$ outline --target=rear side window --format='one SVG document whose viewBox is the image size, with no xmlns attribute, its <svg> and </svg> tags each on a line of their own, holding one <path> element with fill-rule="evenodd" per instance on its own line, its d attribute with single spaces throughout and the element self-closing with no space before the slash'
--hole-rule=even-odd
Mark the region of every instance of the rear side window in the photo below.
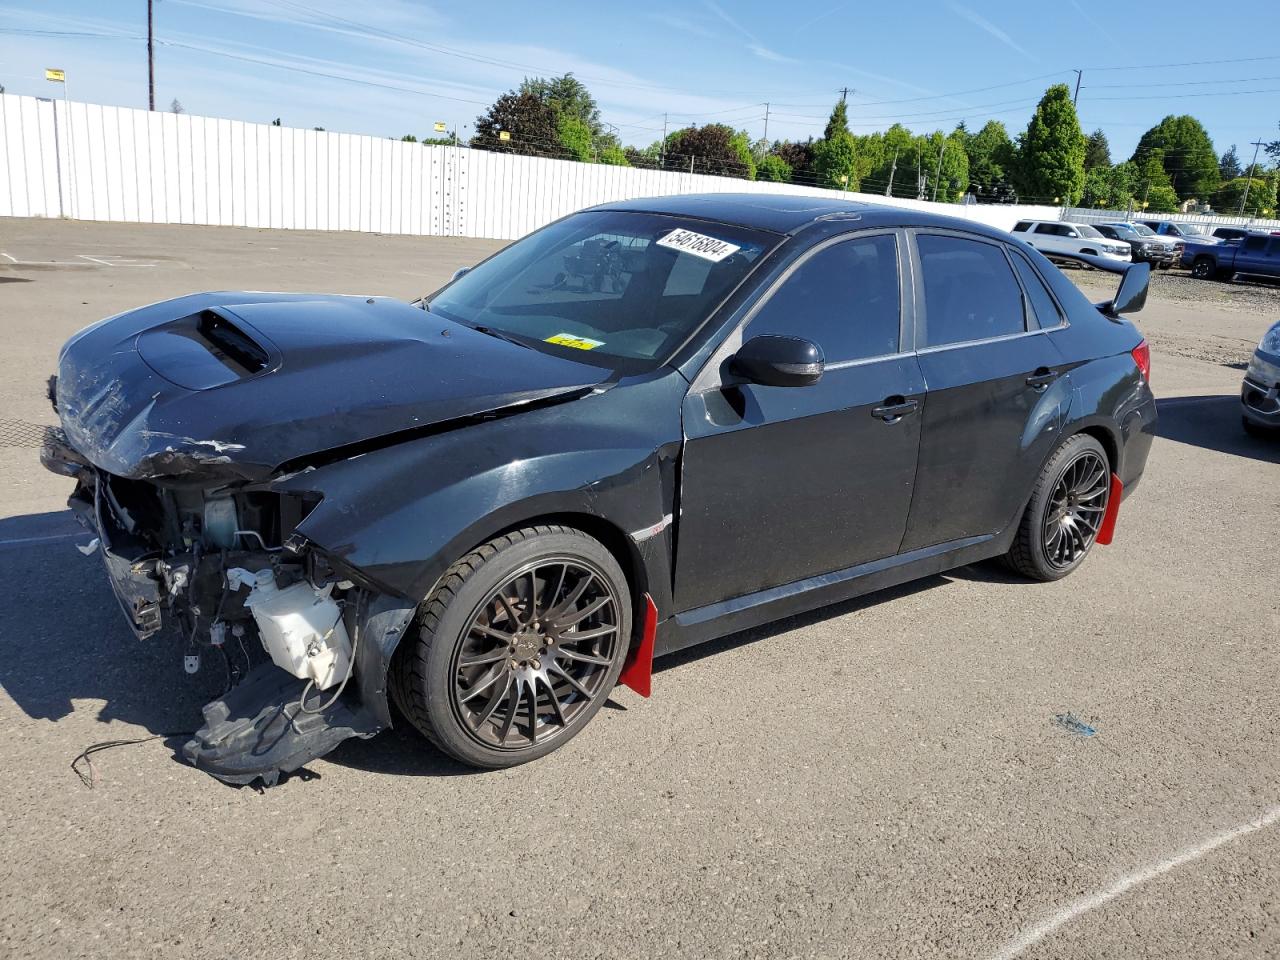
<svg viewBox="0 0 1280 960">
<path fill-rule="evenodd" d="M 1265 248 L 1268 238 L 1251 236 L 1245 240 L 1243 249 L 1252 252 L 1260 252 Z"/>
<path fill-rule="evenodd" d="M 751 319 L 745 332 L 746 338 L 767 334 L 801 337 L 819 344 L 828 362 L 863 359 L 895 353 L 899 351 L 900 327 L 900 294 L 896 238 L 891 234 L 842 241 L 813 254 L 788 276 Z"/>
<path fill-rule="evenodd" d="M 1025 257 L 1015 252 L 1011 257 L 1027 294 L 1036 320 L 1040 328 L 1050 328 L 1061 325 L 1064 321 L 1064 317 L 1038 273 Z"/>
<path fill-rule="evenodd" d="M 995 244 L 956 236 L 924 234 L 916 236 L 921 265 L 925 303 L 925 327 L 921 340 L 924 347 L 959 343 L 1019 333 L 1026 330 L 1023 296 L 1004 251 Z"/>
<path fill-rule="evenodd" d="M 1013 228 L 1013 232 L 1027 232 L 1031 225 L 1029 221 L 1019 221 Z"/>
</svg>

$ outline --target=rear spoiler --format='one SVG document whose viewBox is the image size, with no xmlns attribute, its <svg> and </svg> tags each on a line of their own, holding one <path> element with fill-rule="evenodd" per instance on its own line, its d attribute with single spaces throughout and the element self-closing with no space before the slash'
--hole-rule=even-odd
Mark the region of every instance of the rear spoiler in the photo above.
<svg viewBox="0 0 1280 960">
<path fill-rule="evenodd" d="M 1150 264 L 1146 262 L 1127 263 L 1092 255 L 1054 251 L 1049 257 L 1054 261 L 1070 261 L 1110 273 L 1123 275 L 1116 293 L 1112 299 L 1096 303 L 1095 307 L 1106 316 L 1116 319 L 1123 314 L 1135 313 L 1141 310 L 1146 302 L 1149 284 Z"/>
</svg>

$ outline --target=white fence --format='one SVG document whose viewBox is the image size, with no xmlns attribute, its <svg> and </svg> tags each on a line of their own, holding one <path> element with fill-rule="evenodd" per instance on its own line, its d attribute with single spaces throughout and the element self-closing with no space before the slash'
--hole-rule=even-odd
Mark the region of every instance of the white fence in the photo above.
<svg viewBox="0 0 1280 960">
<path fill-rule="evenodd" d="M 704 192 L 743 192 L 846 197 L 899 206 L 924 208 L 1009 229 L 1018 218 L 1059 219 L 1060 210 L 1052 207 L 941 204 L 720 177 L 589 164 L 412 143 L 374 137 L 255 124 L 232 120 L 0 94 L 0 216 L 352 231 L 513 239 L 572 211 L 598 203 L 637 197 Z"/>
<path fill-rule="evenodd" d="M 1073 222 L 1100 223 L 1141 219 L 1203 224 L 1212 229 L 1221 226 L 1239 227 L 1262 231 L 1280 230 L 1280 220 L 1221 214 L 1214 215 L 1167 213 L 1146 213 L 1131 210 L 1125 211 L 1082 208 L 1067 208 L 1062 211 L 1061 219 Z"/>
</svg>

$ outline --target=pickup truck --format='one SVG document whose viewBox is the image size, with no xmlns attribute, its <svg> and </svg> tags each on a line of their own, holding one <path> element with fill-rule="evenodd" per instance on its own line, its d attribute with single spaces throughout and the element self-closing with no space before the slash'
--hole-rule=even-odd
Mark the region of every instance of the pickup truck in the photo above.
<svg viewBox="0 0 1280 960">
<path fill-rule="evenodd" d="M 1182 263 L 1190 266 L 1192 276 L 1201 279 L 1214 279 L 1231 280 L 1238 276 L 1280 279 L 1280 237 L 1254 233 L 1238 240 L 1215 243 L 1186 242 Z"/>
</svg>

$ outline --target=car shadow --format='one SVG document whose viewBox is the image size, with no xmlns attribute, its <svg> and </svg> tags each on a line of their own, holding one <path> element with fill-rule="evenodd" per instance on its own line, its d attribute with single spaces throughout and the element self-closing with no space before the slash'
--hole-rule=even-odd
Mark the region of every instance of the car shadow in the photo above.
<svg viewBox="0 0 1280 960">
<path fill-rule="evenodd" d="M 1157 400 L 1158 419 L 1157 434 L 1166 439 L 1223 453 L 1273 463 L 1280 463 L 1280 438 L 1253 437 L 1245 432 L 1241 422 L 1240 399 L 1238 395 L 1207 395 L 1203 396 L 1165 398 Z"/>
<path fill-rule="evenodd" d="M 58 722 L 89 701 L 100 701 L 95 718 L 104 723 L 119 721 L 144 728 L 153 735 L 189 730 L 199 725 L 202 705 L 222 692 L 227 677 L 223 663 L 206 660 L 204 669 L 192 676 L 183 670 L 181 639 L 163 635 L 139 642 L 127 627 L 97 554 L 85 557 L 75 548 L 92 540 L 67 511 L 0 519 L 0 577 L 11 588 L 0 592 L 0 685 L 20 710 L 30 718 Z"/>
</svg>

